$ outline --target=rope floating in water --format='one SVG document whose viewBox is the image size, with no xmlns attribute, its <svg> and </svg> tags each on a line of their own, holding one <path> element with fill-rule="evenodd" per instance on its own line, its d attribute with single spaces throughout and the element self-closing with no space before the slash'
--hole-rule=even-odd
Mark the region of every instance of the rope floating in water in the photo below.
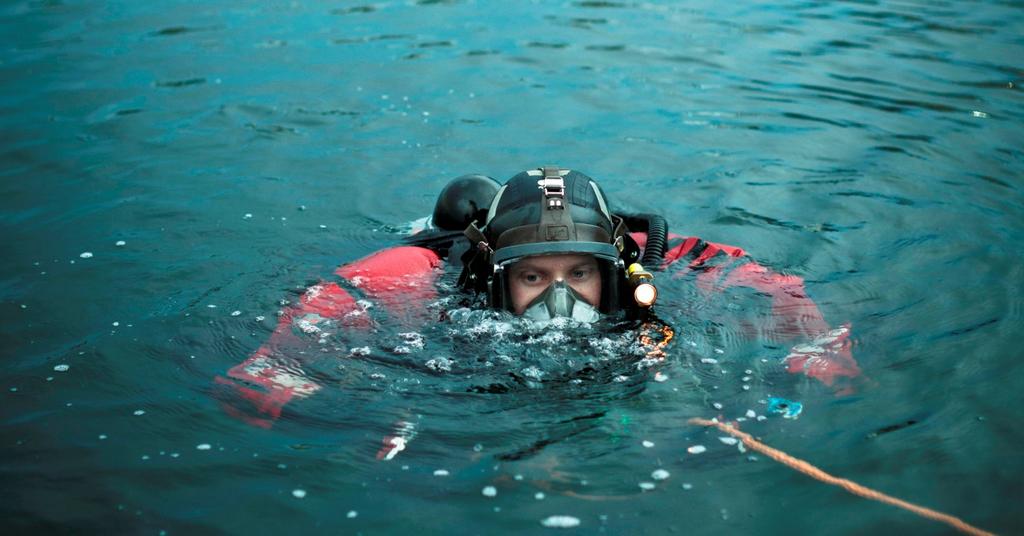
<svg viewBox="0 0 1024 536">
<path fill-rule="evenodd" d="M 902 508 L 926 518 L 944 523 L 964 533 L 979 536 L 994 536 L 994 534 L 971 525 L 956 517 L 911 503 L 885 494 L 858 484 L 849 480 L 833 476 L 803 460 L 798 459 L 758 441 L 748 434 L 731 425 L 722 422 L 692 417 L 687 423 L 708 427 L 713 427 L 740 440 L 747 447 L 763 454 L 774 460 L 820 481 L 837 486 L 853 494 Z"/>
</svg>

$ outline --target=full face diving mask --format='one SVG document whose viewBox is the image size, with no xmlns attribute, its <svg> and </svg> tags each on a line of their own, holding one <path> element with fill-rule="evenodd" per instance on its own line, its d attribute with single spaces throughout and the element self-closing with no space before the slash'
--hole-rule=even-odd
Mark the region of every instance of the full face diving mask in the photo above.
<svg viewBox="0 0 1024 536">
<path fill-rule="evenodd" d="M 592 323 L 600 318 L 600 314 L 596 308 L 588 303 L 573 289 L 563 281 L 559 280 L 552 284 L 529 304 L 522 315 L 536 321 L 548 321 L 558 317 L 571 318 L 581 322 Z"/>
</svg>

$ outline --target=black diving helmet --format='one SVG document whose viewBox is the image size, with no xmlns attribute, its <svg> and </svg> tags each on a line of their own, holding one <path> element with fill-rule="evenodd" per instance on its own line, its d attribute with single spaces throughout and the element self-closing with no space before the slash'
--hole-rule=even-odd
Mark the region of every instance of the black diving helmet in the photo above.
<svg viewBox="0 0 1024 536">
<path fill-rule="evenodd" d="M 475 222 L 464 231 L 471 245 L 460 281 L 464 287 L 486 292 L 490 307 L 516 312 L 510 290 L 510 271 L 516 263 L 528 257 L 569 254 L 590 256 L 597 261 L 601 284 L 600 299 L 590 304 L 572 286 L 572 282 L 554 281 L 519 312 L 538 321 L 563 316 L 586 322 L 596 321 L 599 315 L 617 312 L 624 306 L 622 289 L 627 283 L 625 258 L 636 257 L 636 246 L 629 237 L 621 219 L 610 213 L 602 189 L 589 176 L 576 171 L 551 166 L 518 173 L 495 193 L 482 227 Z"/>
</svg>

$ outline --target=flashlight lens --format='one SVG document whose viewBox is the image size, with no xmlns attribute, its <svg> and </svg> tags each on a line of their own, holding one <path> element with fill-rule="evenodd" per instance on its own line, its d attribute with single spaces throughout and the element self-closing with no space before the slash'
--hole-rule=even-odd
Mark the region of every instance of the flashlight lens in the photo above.
<svg viewBox="0 0 1024 536">
<path fill-rule="evenodd" d="M 655 303 L 657 296 L 657 291 L 655 287 L 648 283 L 644 283 L 637 286 L 634 291 L 634 298 L 637 304 L 643 307 L 649 307 Z"/>
</svg>

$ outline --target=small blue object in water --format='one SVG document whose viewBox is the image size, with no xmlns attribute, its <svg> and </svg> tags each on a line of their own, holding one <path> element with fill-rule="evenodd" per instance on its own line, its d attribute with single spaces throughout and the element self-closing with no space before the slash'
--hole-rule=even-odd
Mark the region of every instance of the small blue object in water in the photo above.
<svg viewBox="0 0 1024 536">
<path fill-rule="evenodd" d="M 797 418 L 802 411 L 802 403 L 785 399 L 780 397 L 770 397 L 768 401 L 767 409 L 768 413 L 781 414 L 784 418 L 791 419 Z"/>
</svg>

